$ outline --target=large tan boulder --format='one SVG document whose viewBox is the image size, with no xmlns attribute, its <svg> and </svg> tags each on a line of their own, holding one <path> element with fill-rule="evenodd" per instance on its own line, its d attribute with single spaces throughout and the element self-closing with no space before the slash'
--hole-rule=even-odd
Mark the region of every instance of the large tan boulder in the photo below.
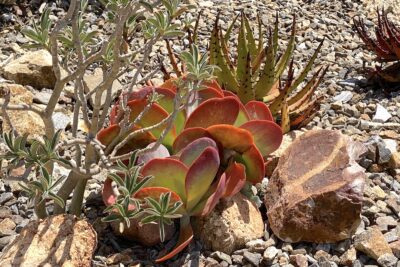
<svg viewBox="0 0 400 267">
<path fill-rule="evenodd" d="M 195 235 L 201 239 L 206 248 L 216 251 L 220 251 L 229 254 L 238 249 L 244 248 L 246 243 L 252 240 L 257 239 L 262 237 L 264 232 L 264 224 L 261 214 L 255 204 L 250 201 L 243 195 L 239 193 L 229 199 L 223 199 L 207 217 L 197 217 L 192 221 L 194 229 Z"/>
<path fill-rule="evenodd" d="M 53 216 L 41 221 L 33 221 L 23 228 L 18 237 L 4 249 L 0 259 L 0 266 L 5 267 L 17 266 L 21 267 L 44 266 L 51 266 L 70 267 L 74 266 L 87 267 L 91 266 L 91 260 L 97 244 L 97 238 L 96 233 L 90 224 L 84 220 L 79 220 L 72 215 L 60 215 Z"/>
<path fill-rule="evenodd" d="M 12 125 L 17 132 L 21 135 L 27 134 L 29 136 L 28 140 L 35 139 L 40 139 L 44 135 L 45 131 L 44 123 L 38 114 L 31 111 L 7 111 L 8 117 Z M 0 86 L 0 92 L 10 92 L 10 104 L 17 104 L 15 105 L 24 104 L 31 105 L 33 101 L 33 94 L 23 86 L 16 84 L 10 84 L 2 83 Z M 8 121 L 0 111 L 0 114 L 3 118 L 3 132 L 8 132 L 11 130 L 11 126 L 9 125 Z"/>
<path fill-rule="evenodd" d="M 282 155 L 268 185 L 265 196 L 265 203 L 270 226 L 275 235 L 287 242 L 307 241 L 312 242 L 334 242 L 348 238 L 354 233 L 360 222 L 360 216 L 364 184 L 364 169 L 359 166 L 355 160 L 363 150 L 361 145 L 352 141 L 346 136 L 337 131 L 321 130 L 312 130 L 297 138 Z"/>
<path fill-rule="evenodd" d="M 38 50 L 40 51 L 29 52 L 5 65 L 1 71 L 1 72 L 4 77 L 9 80 L 13 80 L 15 83 L 23 85 L 29 85 L 35 87 L 39 89 L 44 88 L 54 88 L 55 83 L 56 79 L 52 66 L 52 58 L 49 52 L 45 50 Z"/>
</svg>

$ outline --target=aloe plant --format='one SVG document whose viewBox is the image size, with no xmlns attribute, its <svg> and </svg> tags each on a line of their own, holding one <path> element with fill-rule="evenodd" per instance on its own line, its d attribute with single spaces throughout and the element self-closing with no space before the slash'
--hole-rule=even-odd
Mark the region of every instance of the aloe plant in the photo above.
<svg viewBox="0 0 400 267">
<path fill-rule="evenodd" d="M 265 174 L 264 158 L 279 147 L 282 140 L 282 132 L 280 127 L 273 121 L 273 117 L 266 104 L 258 101 L 249 101 L 246 105 L 242 104 L 237 96 L 227 91 L 222 90 L 216 82 L 212 82 L 196 93 L 196 99 L 200 102 L 193 110 L 185 109 L 176 118 L 172 127 L 160 147 L 149 154 L 144 154 L 137 160 L 144 164 L 141 173 L 142 177 L 154 177 L 141 189 L 150 192 L 155 188 L 163 188 L 174 193 L 183 204 L 179 211 L 180 216 L 180 235 L 177 245 L 171 252 L 159 258 L 156 262 L 161 262 L 169 259 L 185 248 L 192 241 L 193 233 L 190 221 L 190 216 L 204 216 L 211 212 L 221 198 L 232 196 L 240 191 L 246 183 L 255 184 L 261 181 Z M 168 81 L 160 87 L 146 87 L 128 96 L 128 106 L 131 110 L 130 118 L 133 122 L 146 107 L 152 94 L 157 93 L 159 102 L 152 104 L 138 124 L 133 125 L 133 129 L 138 129 L 161 122 L 171 111 L 174 99 L 179 92 L 173 81 Z M 110 145 L 119 131 L 119 105 L 113 108 L 110 118 L 111 125 L 100 132 L 96 138 L 105 145 Z M 161 129 L 154 129 L 149 131 L 147 135 L 137 136 L 132 142 L 121 148 L 121 154 L 133 149 L 152 146 L 159 136 Z M 107 205 L 113 203 L 116 197 L 111 187 L 111 177 L 104 184 L 103 197 Z"/>
<path fill-rule="evenodd" d="M 400 83 L 400 76 L 399 72 L 400 68 L 400 51 L 400 28 L 396 26 L 393 22 L 388 19 L 388 14 L 382 8 L 382 11 L 377 10 L 378 23 L 375 28 L 375 37 L 374 39 L 368 31 L 364 21 L 360 18 L 354 17 L 354 27 L 356 31 L 369 50 L 375 53 L 379 62 L 396 62 L 383 69 L 381 67 L 377 67 L 372 77 L 378 77 L 384 81 L 391 83 Z"/>
<path fill-rule="evenodd" d="M 323 40 L 297 78 L 293 77 L 293 52 L 295 48 L 295 16 L 293 19 L 292 32 L 285 51 L 280 52 L 278 41 L 279 39 L 278 33 L 279 27 L 277 15 L 273 31 L 269 29 L 269 37 L 264 45 L 262 25 L 258 17 L 258 41 L 256 39 L 247 17 L 243 12 L 240 16 L 240 25 L 237 40 L 237 57 L 234 61 L 227 42 L 231 37 L 237 17 L 233 20 L 224 35 L 219 25 L 219 17 L 218 15 L 211 36 L 209 48 L 210 58 L 210 63 L 219 67 L 215 74 L 223 88 L 237 94 L 243 103 L 255 100 L 262 101 L 268 104 L 273 116 L 277 117 L 280 113 L 283 130 L 287 132 L 292 127 L 300 127 L 318 107 L 318 102 L 313 95 L 328 68 L 319 68 L 302 88 L 298 89 L 305 80 L 313 65 L 322 46 Z M 282 85 L 282 75 L 288 67 L 288 75 L 286 83 Z"/>
</svg>

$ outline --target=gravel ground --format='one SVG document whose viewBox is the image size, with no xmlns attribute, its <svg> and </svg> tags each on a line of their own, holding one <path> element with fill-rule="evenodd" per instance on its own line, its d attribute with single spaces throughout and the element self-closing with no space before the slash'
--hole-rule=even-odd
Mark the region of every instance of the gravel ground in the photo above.
<svg viewBox="0 0 400 267">
<path fill-rule="evenodd" d="M 325 1 L 327 0 L 230 1 L 197 1 L 200 8 L 204 9 L 204 15 L 200 25 L 200 45 L 205 47 L 213 24 L 204 22 L 214 21 L 217 11 L 221 10 L 221 26 L 226 27 L 233 14 L 245 9 L 251 21 L 255 21 L 255 15 L 259 12 L 264 26 L 272 25 L 275 12 L 279 10 L 280 30 L 285 43 L 289 32 L 293 14 L 297 15 L 297 48 L 295 64 L 299 71 L 325 36 L 325 40 L 317 65 L 330 65 L 329 70 L 317 93 L 324 97 L 321 109 L 307 128 L 318 127 L 328 129 L 337 129 L 375 147 L 385 146 L 387 153 L 393 153 L 400 140 L 400 91 L 390 93 L 365 87 L 366 79 L 363 63 L 367 61 L 366 67 L 373 67 L 371 60 L 373 56 L 363 50 L 362 43 L 352 29 L 352 18 L 357 15 L 367 16 L 367 25 L 373 26 L 375 5 L 383 2 L 400 13 L 400 4 L 398 0 L 386 1 L 359 0 Z M 180 254 L 179 258 L 169 262 L 166 266 L 193 266 L 197 263 L 203 263 L 209 266 L 255 266 L 260 258 L 268 261 L 271 266 L 290 266 L 297 258 L 305 260 L 304 266 L 336 266 L 346 264 L 346 259 L 354 257 L 357 236 L 368 226 L 377 225 L 388 244 L 400 240 L 399 216 L 400 174 L 399 169 L 385 169 L 377 163 L 380 159 L 366 159 L 360 163 L 368 170 L 362 221 L 354 239 L 335 244 L 285 243 L 277 239 L 270 230 L 266 229 L 264 239 L 248 244 L 247 248 L 228 255 L 221 253 L 204 251 L 199 242 L 193 242 L 185 252 Z M 134 256 L 137 260 L 127 263 L 126 266 L 140 266 L 133 263 L 152 264 L 148 260 L 156 255 L 159 247 L 147 248 L 121 240 L 113 236 L 105 225 L 101 223 L 98 217 L 102 215 L 101 200 L 98 195 L 101 185 L 95 180 L 89 187 L 87 194 L 86 215 L 99 233 L 100 241 L 94 261 L 94 266 L 112 265 L 112 258 L 107 258 L 111 254 L 120 252 Z M 22 3 L 17 7 L 0 7 L 0 32 L 0 60 L 6 59 L 9 55 L 22 53 L 21 47 L 27 40 L 17 31 L 25 22 L 26 15 L 35 14 L 40 1 L 32 1 L 31 6 Z M 33 211 L 27 203 L 27 198 L 21 194 L 15 182 L 0 180 L 0 218 L 11 216 L 16 226 L 4 232 L 0 229 L 0 251 L 33 217 Z M 366 254 L 357 252 L 353 266 L 400 266 L 398 259 L 388 258 L 378 262 Z M 53 15 L 60 16 L 65 12 L 63 8 L 66 3 L 59 1 L 58 5 L 53 5 Z M 94 7 L 89 16 L 98 21 L 99 11 Z M 386 122 L 378 119 L 386 110 L 391 116 Z M 261 251 L 254 249 L 256 243 L 262 243 L 265 248 Z M 72 105 L 65 102 L 66 108 L 71 109 Z M 175 50 L 183 49 L 176 43 Z M 64 172 L 63 168 L 58 168 L 58 172 Z M 162 48 L 161 53 L 167 52 Z M 382 141 L 388 139 L 395 141 Z"/>
</svg>

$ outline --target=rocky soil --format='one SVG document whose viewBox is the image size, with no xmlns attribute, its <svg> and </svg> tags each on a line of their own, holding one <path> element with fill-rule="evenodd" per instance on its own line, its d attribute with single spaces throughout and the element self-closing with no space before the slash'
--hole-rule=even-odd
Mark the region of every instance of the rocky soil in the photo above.
<svg viewBox="0 0 400 267">
<path fill-rule="evenodd" d="M 359 164 L 367 170 L 361 221 L 354 236 L 341 242 L 327 244 L 305 243 L 285 243 L 276 238 L 268 225 L 264 206 L 262 210 L 265 222 L 263 237 L 246 243 L 246 248 L 229 253 L 207 251 L 198 240 L 164 266 L 235 266 L 374 266 L 400 266 L 400 152 L 400 92 L 391 92 L 366 86 L 367 71 L 363 67 L 373 68 L 373 56 L 364 50 L 361 42 L 352 29 L 352 18 L 357 15 L 366 17 L 368 26 L 372 26 L 375 19 L 374 9 L 383 2 L 400 15 L 400 4 L 398 0 L 386 1 L 360 0 L 279 0 L 273 1 L 233 0 L 227 1 L 216 0 L 212 1 L 194 1 L 204 11 L 200 26 L 200 45 L 205 48 L 217 11 L 221 11 L 221 24 L 225 29 L 233 14 L 245 9 L 252 21 L 256 21 L 255 15 L 259 12 L 264 26 L 272 25 L 274 14 L 278 11 L 284 45 L 289 33 L 293 14 L 297 15 L 297 48 L 295 64 L 297 71 L 301 70 L 306 58 L 310 57 L 320 41 L 326 38 L 317 65 L 331 65 L 317 93 L 323 97 L 321 108 L 317 115 L 306 128 L 336 129 L 367 145 L 368 151 Z M 112 234 L 109 227 L 100 221 L 103 207 L 99 193 L 103 177 L 99 176 L 88 188 L 85 214 L 97 232 L 99 241 L 93 262 L 93 266 L 150 266 L 158 251 L 169 244 L 148 248 L 120 239 Z M 19 178 L 0 179 L 0 251 L 13 240 L 25 225 L 34 218 L 33 210 L 18 185 Z M 16 1 L 18 5 L 0 6 L 0 63 L 28 52 L 22 47 L 28 42 L 18 30 L 29 22 L 25 19 L 41 12 L 43 8 L 39 1 Z M 73 101 L 66 90 L 58 109 L 59 129 L 69 129 Z M 27 85 L 26 100 L 45 105 L 51 93 L 48 89 L 37 90 Z M 103 31 L 104 14 L 94 5 L 87 16 L 93 21 L 92 27 Z M 68 1 L 48 1 L 52 9 L 52 20 L 64 15 Z M 23 176 L 24 168 L 14 170 L 13 177 Z M 258 193 L 263 194 L 269 179 L 265 179 Z M 159 46 L 162 54 L 166 56 L 166 50 L 160 42 Z M 174 48 L 177 52 L 184 48 L 175 43 Z M 64 175 L 66 171 L 60 167 L 56 171 Z M 287 136 L 285 140 L 290 143 L 291 137 Z M 161 79 L 161 75 L 153 81 Z M 4 74 L 0 81 L 5 79 Z"/>
</svg>

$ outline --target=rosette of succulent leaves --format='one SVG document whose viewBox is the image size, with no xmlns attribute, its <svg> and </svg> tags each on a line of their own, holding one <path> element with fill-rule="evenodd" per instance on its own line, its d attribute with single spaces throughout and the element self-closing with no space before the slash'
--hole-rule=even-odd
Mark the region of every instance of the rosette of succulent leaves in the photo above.
<svg viewBox="0 0 400 267">
<path fill-rule="evenodd" d="M 84 199 L 84 194 L 88 181 L 96 175 L 106 172 L 108 176 L 113 178 L 119 192 L 118 201 L 106 211 L 115 211 L 105 218 L 106 222 L 117 220 L 128 226 L 131 218 L 142 217 L 142 223 L 159 222 L 161 240 L 164 240 L 164 225 L 171 223 L 182 203 L 174 200 L 174 195 L 170 192 L 147 196 L 142 202 L 132 197 L 151 177 L 138 178 L 142 165 L 136 165 L 136 157 L 155 149 L 161 143 L 161 139 L 152 147 L 121 154 L 115 152 L 120 148 L 118 144 L 125 143 L 138 134 L 142 134 L 154 127 L 163 127 L 167 132 L 177 113 L 192 102 L 191 94 L 202 87 L 203 82 L 211 79 L 214 67 L 207 65 L 208 60 L 206 56 L 200 57 L 196 47 L 185 53 L 188 76 L 184 79 L 178 79 L 176 84 L 179 89 L 174 101 L 174 111 L 164 120 L 153 126 L 132 131 L 132 126 L 138 122 L 129 122 L 129 110 L 126 97 L 136 88 L 152 78 L 160 69 L 148 71 L 155 49 L 155 44 L 163 40 L 173 39 L 184 35 L 177 21 L 189 7 L 180 5 L 180 1 L 175 0 L 149 1 L 115 0 L 101 0 L 108 15 L 109 32 L 101 34 L 91 29 L 86 16 L 88 1 L 71 0 L 69 8 L 64 18 L 54 22 L 50 18 L 51 11 L 46 8 L 38 21 L 34 21 L 31 27 L 24 28 L 23 33 L 31 40 L 29 47 L 33 49 L 45 49 L 51 54 L 56 81 L 48 104 L 43 110 L 33 105 L 20 105 L 10 104 L 10 94 L 6 92 L 0 103 L 6 119 L 8 110 L 29 111 L 37 113 L 41 118 L 45 126 L 45 135 L 42 140 L 32 140 L 13 131 L 2 135 L 7 147 L 7 152 L 1 156 L 1 163 L 7 172 L 22 164 L 34 174 L 32 179 L 20 183 L 35 207 L 35 212 L 38 218 L 44 218 L 49 215 L 46 202 L 54 202 L 53 215 L 66 212 L 80 216 Z M 125 112 L 124 118 L 119 123 L 120 130 L 119 142 L 105 147 L 96 138 L 98 132 L 106 126 L 109 112 L 114 97 L 111 90 L 114 81 L 127 74 L 129 79 L 121 94 L 119 105 Z M 65 139 L 66 133 L 56 130 L 53 119 L 55 109 L 67 84 L 74 86 L 74 105 L 71 131 Z M 88 85 L 84 79 L 85 75 L 99 65 L 103 72 L 102 81 L 92 90 L 88 90 Z M 69 170 L 67 177 L 57 177 L 53 172 L 56 163 Z M 152 93 L 147 101 L 149 106 L 158 101 L 157 93 Z M 82 119 L 88 131 L 84 132 L 78 130 L 78 125 Z M 137 121 L 143 116 L 139 114 Z"/>
</svg>

